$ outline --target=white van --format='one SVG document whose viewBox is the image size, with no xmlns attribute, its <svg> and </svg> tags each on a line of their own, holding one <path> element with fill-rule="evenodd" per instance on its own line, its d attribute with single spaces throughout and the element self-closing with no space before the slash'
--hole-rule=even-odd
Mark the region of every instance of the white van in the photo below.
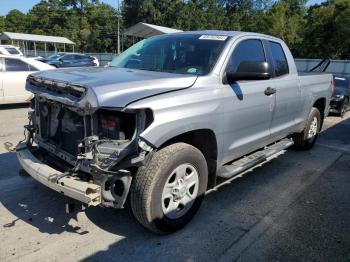
<svg viewBox="0 0 350 262">
<path fill-rule="evenodd" d="M 18 47 L 11 45 L 0 45 L 0 54 L 6 55 L 23 56 L 23 54 Z"/>
</svg>

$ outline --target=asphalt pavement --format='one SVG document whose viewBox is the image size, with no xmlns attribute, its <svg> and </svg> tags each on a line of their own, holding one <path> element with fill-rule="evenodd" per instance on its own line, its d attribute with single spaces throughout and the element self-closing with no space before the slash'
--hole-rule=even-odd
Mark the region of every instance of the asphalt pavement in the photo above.
<svg viewBox="0 0 350 262">
<path fill-rule="evenodd" d="M 47 188 L 21 172 L 19 164 L 14 153 L 7 151 L 23 137 L 23 126 L 27 121 L 27 107 L 0 107 L 0 261 L 350 261 L 350 113 L 343 119 L 333 116 L 327 118 L 323 130 L 315 147 L 310 152 L 288 150 L 239 177 L 223 182 L 214 190 L 209 191 L 200 210 L 191 223 L 182 230 L 171 235 L 159 236 L 152 234 L 137 223 L 128 210 L 118 210 L 96 207 L 66 215 L 64 208 L 69 201 L 66 197 Z"/>
</svg>

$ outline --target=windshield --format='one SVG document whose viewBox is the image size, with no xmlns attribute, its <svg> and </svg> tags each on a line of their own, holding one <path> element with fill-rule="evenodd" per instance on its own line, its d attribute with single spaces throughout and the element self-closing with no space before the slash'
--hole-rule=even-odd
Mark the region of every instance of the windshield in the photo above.
<svg viewBox="0 0 350 262">
<path fill-rule="evenodd" d="M 63 54 L 54 54 L 56 55 L 52 55 L 47 58 L 47 59 L 54 60 L 59 58 L 63 56 Z"/>
<path fill-rule="evenodd" d="M 135 44 L 113 60 L 110 65 L 113 67 L 138 69 L 143 70 L 164 72 L 184 74 L 203 75 L 208 74 L 213 67 L 224 46 L 228 39 L 227 36 L 188 34 L 190 35 L 174 35 L 158 36 L 143 40 Z"/>
</svg>

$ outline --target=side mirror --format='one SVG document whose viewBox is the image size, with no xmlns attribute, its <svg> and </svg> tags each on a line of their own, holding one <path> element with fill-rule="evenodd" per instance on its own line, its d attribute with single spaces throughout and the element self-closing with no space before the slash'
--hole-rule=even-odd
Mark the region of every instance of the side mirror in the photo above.
<svg viewBox="0 0 350 262">
<path fill-rule="evenodd" d="M 236 71 L 234 72 L 229 72 L 231 71 L 226 72 L 226 76 L 227 80 L 229 83 L 240 80 L 265 80 L 270 79 L 269 65 L 267 62 L 253 61 L 242 61 L 238 66 Z"/>
</svg>

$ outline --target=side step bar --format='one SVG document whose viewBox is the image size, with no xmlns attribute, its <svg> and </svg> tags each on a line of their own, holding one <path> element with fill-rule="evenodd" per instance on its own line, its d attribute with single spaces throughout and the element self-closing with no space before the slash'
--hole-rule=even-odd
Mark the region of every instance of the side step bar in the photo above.
<svg viewBox="0 0 350 262">
<path fill-rule="evenodd" d="M 294 143 L 292 139 L 283 139 L 276 143 L 268 146 L 263 149 L 264 150 L 257 151 L 247 156 L 245 156 L 235 161 L 230 164 L 223 166 L 221 170 L 217 176 L 225 178 L 230 178 L 251 168 L 265 161 L 270 157 L 287 148 L 293 145 Z"/>
</svg>

